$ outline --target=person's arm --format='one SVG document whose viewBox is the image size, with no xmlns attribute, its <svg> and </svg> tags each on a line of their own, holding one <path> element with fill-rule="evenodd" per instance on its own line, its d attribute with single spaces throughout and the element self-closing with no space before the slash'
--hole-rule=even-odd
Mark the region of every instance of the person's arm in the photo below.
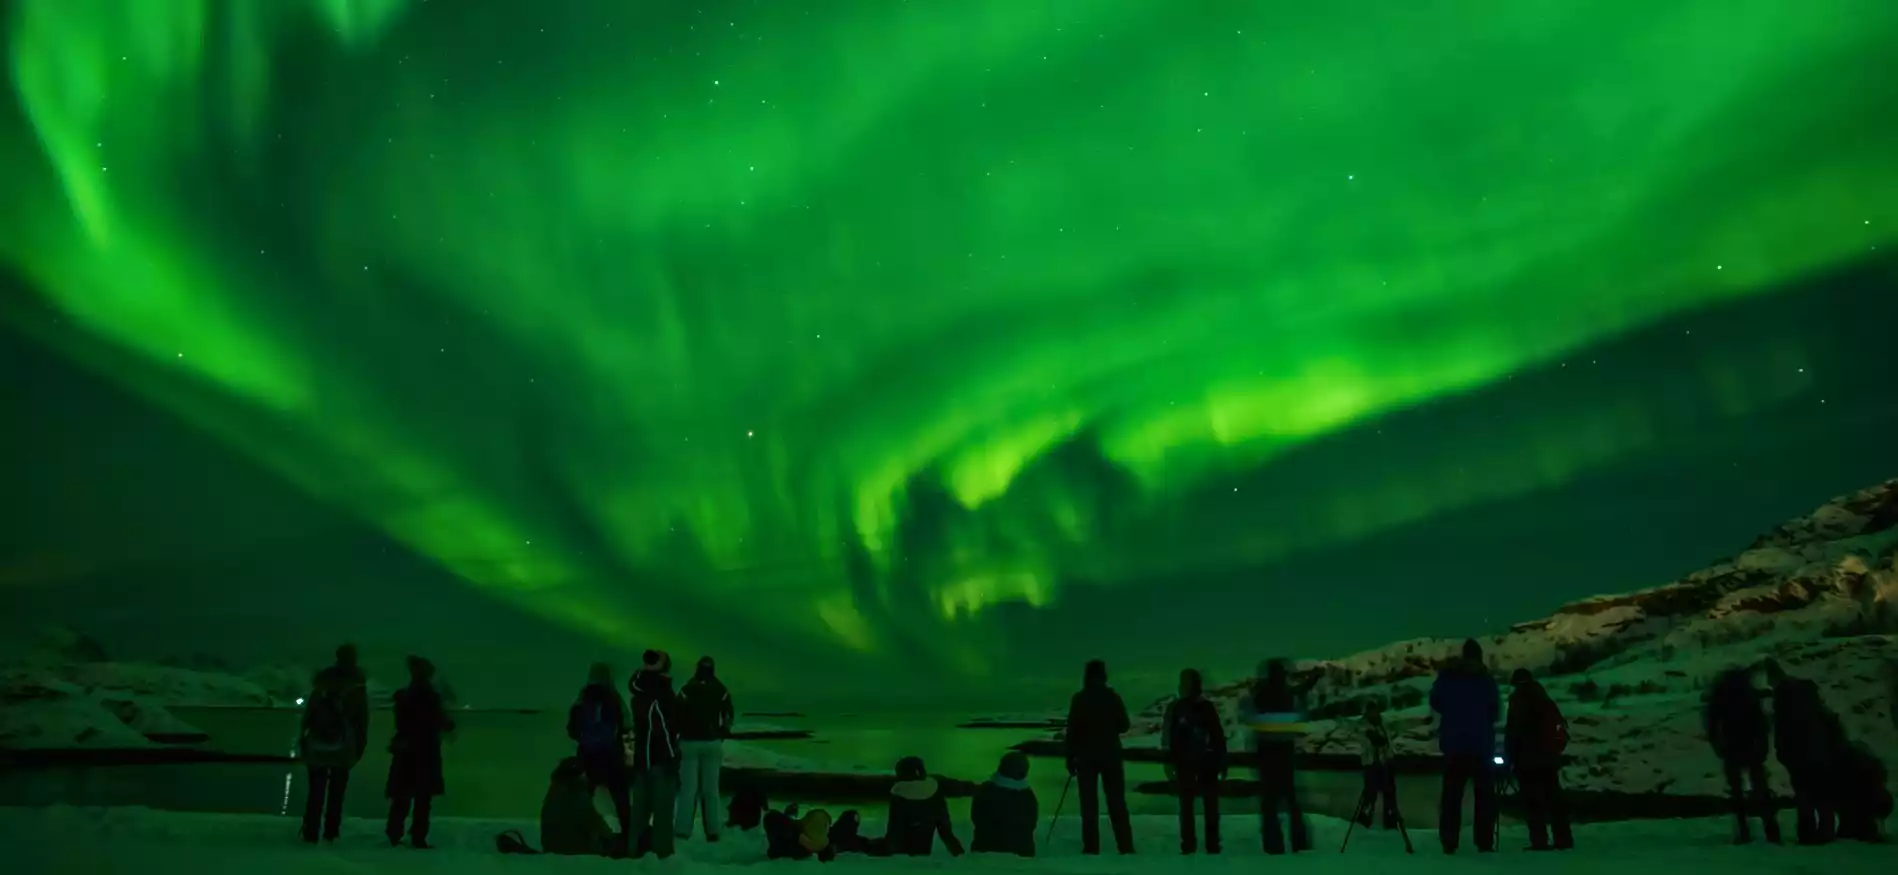
<svg viewBox="0 0 1898 875">
<path fill-rule="evenodd" d="M 965 849 L 954 833 L 952 821 L 945 797 L 939 794 L 934 799 L 936 827 L 939 835 L 952 856 L 960 856 L 964 854 Z"/>
<path fill-rule="evenodd" d="M 1159 749 L 1163 753 L 1170 753 L 1172 748 L 1172 730 L 1175 712 L 1178 703 L 1178 699 L 1168 704 L 1163 710 Z"/>
<path fill-rule="evenodd" d="M 1033 791 L 1028 790 L 1028 799 L 1027 840 L 1022 849 L 1025 855 L 1031 857 L 1036 856 L 1036 848 L 1034 838 L 1034 831 L 1039 822 L 1039 809 L 1038 798 Z"/>
<path fill-rule="evenodd" d="M 1115 717 L 1116 735 L 1123 735 L 1133 728 L 1124 701 L 1117 692 L 1112 693 L 1115 710 Z"/>
<path fill-rule="evenodd" d="M 1203 714 L 1201 719 L 1207 723 L 1206 730 L 1212 740 L 1213 752 L 1222 778 L 1228 769 L 1229 746 L 1224 724 L 1217 706 L 1209 700 L 1203 700 Z"/>
<path fill-rule="evenodd" d="M 720 738 L 728 737 L 735 725 L 735 706 L 729 690 L 721 685 L 722 699 L 720 709 Z"/>
<path fill-rule="evenodd" d="M 355 726 L 355 738 L 356 756 L 359 760 L 367 750 L 369 730 L 369 706 L 365 683 L 354 685 L 350 688 L 350 717 Z"/>
<path fill-rule="evenodd" d="M 1066 768 L 1071 776 L 1075 772 L 1075 758 L 1076 754 L 1074 740 L 1076 729 L 1079 724 L 1079 694 L 1071 697 L 1069 710 L 1065 721 L 1062 736 Z"/>
</svg>

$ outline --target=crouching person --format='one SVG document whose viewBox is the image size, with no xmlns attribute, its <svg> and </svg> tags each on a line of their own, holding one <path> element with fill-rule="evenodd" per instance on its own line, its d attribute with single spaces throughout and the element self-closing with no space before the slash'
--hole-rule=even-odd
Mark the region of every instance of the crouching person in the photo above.
<svg viewBox="0 0 1898 875">
<path fill-rule="evenodd" d="M 1026 857 L 1035 857 L 1034 830 L 1039 817 L 1037 797 L 1026 781 L 1029 765 L 1027 757 L 1019 751 L 1011 751 L 1003 757 L 995 774 L 977 790 L 971 808 L 973 825 L 972 850 L 979 853 L 1006 853 Z"/>
<path fill-rule="evenodd" d="M 797 805 L 792 804 L 784 811 L 770 811 L 764 817 L 763 825 L 767 840 L 767 858 L 772 859 L 787 859 L 800 860 L 814 857 L 826 863 L 835 856 L 829 840 L 832 823 L 831 816 L 823 809 L 815 809 L 799 817 Z"/>
<path fill-rule="evenodd" d="M 562 855 L 601 856 L 614 856 L 615 834 L 594 806 L 592 785 L 587 775 L 584 763 L 576 756 L 560 760 L 554 771 L 540 811 L 541 844 L 545 853 Z"/>
</svg>

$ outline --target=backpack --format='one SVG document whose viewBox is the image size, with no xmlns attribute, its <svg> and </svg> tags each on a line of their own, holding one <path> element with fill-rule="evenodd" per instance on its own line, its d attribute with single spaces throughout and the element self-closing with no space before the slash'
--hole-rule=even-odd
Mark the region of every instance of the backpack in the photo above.
<svg viewBox="0 0 1898 875">
<path fill-rule="evenodd" d="M 307 704 L 302 748 L 304 752 L 324 754 L 341 752 L 349 749 L 353 742 L 352 728 L 342 705 L 340 693 L 333 689 L 320 688 L 312 692 Z"/>
<path fill-rule="evenodd" d="M 1176 707 L 1175 722 L 1185 721 L 1187 731 L 1177 749 L 1180 753 L 1193 754 L 1210 753 L 1214 748 L 1211 742 L 1211 738 L 1194 704 L 1180 703 Z"/>
<path fill-rule="evenodd" d="M 590 703 L 581 702 L 577 740 L 582 752 L 597 753 L 611 750 L 619 740 L 618 732 L 614 720 L 607 710 L 615 706 L 610 701 L 597 701 Z"/>
<path fill-rule="evenodd" d="M 1569 724 L 1553 701 L 1547 703 L 1542 730 L 1542 742 L 1545 750 L 1552 756 L 1558 756 L 1564 753 L 1569 742 Z"/>
</svg>

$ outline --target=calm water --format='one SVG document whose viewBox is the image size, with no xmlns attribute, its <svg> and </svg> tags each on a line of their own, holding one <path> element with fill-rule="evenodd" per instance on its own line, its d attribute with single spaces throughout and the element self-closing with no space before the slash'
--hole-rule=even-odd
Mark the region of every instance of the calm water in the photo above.
<svg viewBox="0 0 1898 875">
<path fill-rule="evenodd" d="M 17 770 L 0 774 L 0 805 L 139 805 L 175 810 L 299 814 L 305 786 L 302 768 L 271 764 L 190 764 Z M 448 791 L 435 808 L 442 816 L 535 819 L 552 765 L 572 752 L 561 710 L 535 714 L 467 713 L 457 715 L 459 728 L 444 749 Z M 1009 745 L 1041 735 L 1031 730 L 956 730 L 967 715 L 881 715 L 873 716 L 810 718 L 771 717 L 759 723 L 813 731 L 813 739 L 742 742 L 767 750 L 824 763 L 889 768 L 903 755 L 921 755 L 934 773 L 978 781 L 989 775 Z M 292 750 L 298 718 L 294 711 L 177 709 L 178 715 L 212 735 L 208 747 L 229 752 L 285 754 Z M 347 807 L 351 815 L 372 817 L 384 814 L 383 781 L 389 760 L 381 742 L 389 731 L 391 715 L 384 710 L 373 717 L 372 743 L 363 762 L 353 771 Z M 1360 781 L 1355 773 L 1302 774 L 1301 795 L 1310 810 L 1343 815 L 1355 803 Z M 1036 758 L 1029 775 L 1047 813 L 1057 801 L 1067 777 L 1059 761 Z M 1409 780 L 1401 789 L 1406 815 L 1419 827 L 1433 822 L 1435 781 Z M 1171 798 L 1129 793 L 1134 813 L 1168 813 L 1177 809 Z M 1129 764 L 1129 784 L 1161 779 L 1159 766 Z M 1252 812 L 1256 804 L 1228 799 L 1229 812 Z M 850 806 L 832 799 L 791 800 L 837 808 Z M 967 800 L 955 800 L 959 817 L 966 817 Z"/>
</svg>

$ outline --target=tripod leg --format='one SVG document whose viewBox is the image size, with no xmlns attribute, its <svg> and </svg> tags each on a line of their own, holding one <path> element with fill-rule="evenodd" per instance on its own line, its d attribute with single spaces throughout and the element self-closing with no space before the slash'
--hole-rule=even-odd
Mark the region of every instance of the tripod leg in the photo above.
<svg viewBox="0 0 1898 875">
<path fill-rule="evenodd" d="M 1390 786 L 1390 804 L 1398 830 L 1403 841 L 1407 854 L 1414 855 L 1415 851 L 1408 834 L 1400 807 L 1397 801 L 1394 777 Z"/>
<path fill-rule="evenodd" d="M 1353 832 L 1360 819 L 1365 816 L 1373 800 L 1370 788 L 1367 787 L 1361 794 L 1356 809 L 1340 847 L 1340 854 L 1345 852 Z"/>
</svg>

